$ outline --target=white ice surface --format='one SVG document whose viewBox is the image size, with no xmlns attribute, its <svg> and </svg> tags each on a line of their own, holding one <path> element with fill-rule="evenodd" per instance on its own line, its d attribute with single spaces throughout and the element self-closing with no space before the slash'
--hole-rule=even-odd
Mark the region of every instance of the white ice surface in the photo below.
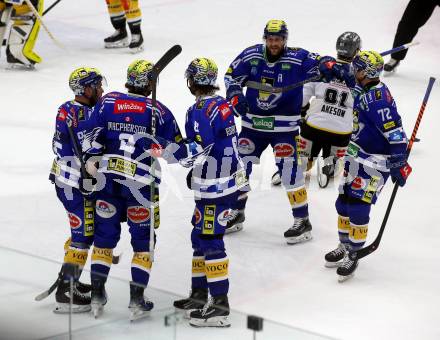
<svg viewBox="0 0 440 340">
<path fill-rule="evenodd" d="M 183 77 L 184 70 L 193 57 L 204 56 L 213 58 L 219 66 L 221 93 L 225 93 L 222 77 L 233 58 L 246 47 L 261 41 L 263 27 L 268 19 L 281 18 L 287 21 L 290 31 L 289 44 L 325 54 L 333 54 L 336 37 L 345 30 L 356 31 L 362 37 L 364 49 L 386 50 L 391 47 L 396 27 L 406 5 L 407 0 L 333 1 L 319 0 L 311 1 L 189 0 L 141 1 L 145 52 L 134 56 L 123 50 L 104 50 L 102 39 L 112 32 L 104 1 L 62 1 L 44 20 L 51 31 L 66 46 L 64 50 L 57 48 L 42 29 L 36 48 L 44 60 L 35 71 L 6 70 L 3 48 L 0 67 L 0 245 L 57 260 L 62 260 L 64 242 L 68 234 L 67 218 L 47 177 L 52 159 L 51 142 L 57 106 L 72 97 L 67 84 L 68 74 L 80 65 L 97 66 L 107 78 L 110 90 L 123 90 L 126 67 L 135 58 L 157 59 L 174 43 L 182 44 L 183 52 L 162 74 L 157 97 L 172 110 L 183 127 L 185 110 L 194 102 Z M 379 251 L 361 261 L 354 280 L 339 285 L 335 271 L 324 268 L 323 254 L 337 245 L 335 201 L 337 195 L 336 184 L 324 190 L 318 189 L 314 175 L 309 190 L 309 206 L 314 238 L 309 243 L 293 246 L 286 245 L 282 233 L 293 223 L 284 190 L 270 188 L 269 182 L 274 166 L 273 156 L 267 151 L 261 165 L 255 168 L 252 179 L 253 189 L 248 203 L 245 227 L 242 232 L 227 236 L 225 241 L 230 262 L 230 304 L 234 309 L 341 339 L 440 339 L 439 253 L 438 249 L 440 205 L 437 176 L 439 166 L 437 133 L 439 125 L 440 92 L 438 82 L 434 87 L 419 132 L 422 142 L 414 146 L 410 161 L 414 169 L 406 187 L 399 191 Z M 161 224 L 151 286 L 185 296 L 190 286 L 191 249 L 189 239 L 193 206 L 192 195 L 184 186 L 186 170 L 174 166 L 164 168 L 164 183 L 161 188 Z M 437 8 L 429 21 L 419 32 L 416 38 L 422 44 L 412 48 L 396 74 L 385 79 L 396 101 L 406 129 L 410 134 L 421 104 L 429 76 L 439 77 L 440 42 L 440 9 Z M 44 307 L 29 300 L 56 277 L 57 267 L 41 271 L 30 263 L 26 269 L 27 280 L 40 284 L 26 287 L 30 298 L 11 308 L 9 303 L 22 291 L 20 284 L 0 282 L 0 335 L 6 330 L 30 330 L 38 324 L 28 316 L 38 312 L 50 328 L 65 320 L 50 311 L 49 298 Z M 371 215 L 369 241 L 374 238 L 382 220 L 392 187 L 388 183 Z M 112 276 L 129 279 L 131 255 L 127 229 L 118 248 L 125 252 L 122 263 L 112 268 Z M 11 277 L 14 262 L 3 256 L 1 277 Z"/>
</svg>

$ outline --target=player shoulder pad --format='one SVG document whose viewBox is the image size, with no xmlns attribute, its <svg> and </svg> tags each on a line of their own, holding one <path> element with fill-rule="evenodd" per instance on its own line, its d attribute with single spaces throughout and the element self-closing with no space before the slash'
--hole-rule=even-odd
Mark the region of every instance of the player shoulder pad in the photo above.
<svg viewBox="0 0 440 340">
<path fill-rule="evenodd" d="M 285 56 L 292 57 L 303 60 L 304 59 L 308 56 L 309 52 L 307 50 L 297 47 L 287 47 L 285 54 Z"/>
<path fill-rule="evenodd" d="M 255 54 L 263 56 L 263 51 L 264 49 L 262 44 L 258 44 L 251 46 L 245 49 L 242 53 L 243 57 L 248 56 L 251 54 Z"/>
</svg>

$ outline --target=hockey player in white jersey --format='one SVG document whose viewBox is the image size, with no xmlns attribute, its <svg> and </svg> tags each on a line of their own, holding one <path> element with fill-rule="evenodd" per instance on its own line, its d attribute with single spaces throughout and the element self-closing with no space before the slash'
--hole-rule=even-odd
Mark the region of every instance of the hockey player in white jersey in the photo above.
<svg viewBox="0 0 440 340">
<path fill-rule="evenodd" d="M 353 127 L 353 99 L 350 90 L 344 82 L 337 79 L 327 82 L 312 82 L 303 86 L 303 105 L 302 110 L 303 122 L 301 126 L 300 154 L 302 158 L 302 163 L 306 171 L 311 169 L 321 150 L 324 161 L 319 172 L 326 176 L 328 185 L 328 178 L 334 177 L 337 160 L 343 157 L 349 143 Z M 336 44 L 337 57 L 336 62 L 344 67 L 349 68 L 351 62 L 361 47 L 361 40 L 358 34 L 353 32 L 345 32 L 338 37 Z M 273 185 L 280 184 L 279 174 L 275 173 L 272 179 Z"/>
</svg>

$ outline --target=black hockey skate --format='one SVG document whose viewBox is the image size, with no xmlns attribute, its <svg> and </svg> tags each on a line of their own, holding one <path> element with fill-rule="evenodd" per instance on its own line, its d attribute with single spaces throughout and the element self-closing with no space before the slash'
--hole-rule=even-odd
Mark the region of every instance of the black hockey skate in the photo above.
<svg viewBox="0 0 440 340">
<path fill-rule="evenodd" d="M 281 176 L 279 171 L 278 171 L 273 174 L 271 179 L 271 183 L 273 186 L 277 186 L 281 185 Z"/>
<path fill-rule="evenodd" d="M 384 65 L 384 71 L 387 72 L 395 72 L 395 71 L 397 67 L 400 63 L 400 61 L 392 58 Z"/>
<path fill-rule="evenodd" d="M 70 281 L 60 281 L 58 285 L 57 290 L 55 294 L 55 299 L 57 303 L 54 313 L 60 314 L 73 313 L 78 313 L 89 312 L 91 309 L 91 301 L 90 296 L 84 294 L 79 291 L 75 283 L 74 283 L 71 291 Z M 71 299 L 72 297 L 72 304 L 70 307 Z"/>
<path fill-rule="evenodd" d="M 225 230 L 225 234 L 227 234 L 239 231 L 243 229 L 243 223 L 245 220 L 245 216 L 244 209 L 240 209 L 242 210 L 233 210 L 230 212 L 231 216 L 229 221 L 227 223 Z"/>
<path fill-rule="evenodd" d="M 149 301 L 148 298 L 144 298 L 144 293 L 145 287 L 141 285 L 134 282 L 130 282 L 130 301 L 129 305 L 130 315 L 129 319 L 132 321 L 145 317 L 150 315 L 150 311 L 152 310 L 154 306 L 153 302 Z"/>
<path fill-rule="evenodd" d="M 104 39 L 105 47 L 106 48 L 123 48 L 129 46 L 127 31 L 125 27 L 124 28 L 118 29 L 110 36 Z"/>
<path fill-rule="evenodd" d="M 188 298 L 174 301 L 173 306 L 179 311 L 184 312 L 184 318 L 190 318 L 190 312 L 197 310 L 202 309 L 208 300 L 208 289 L 202 288 L 194 288 Z"/>
<path fill-rule="evenodd" d="M 131 53 L 137 53 L 141 51 L 143 51 L 143 37 L 141 33 L 137 34 L 132 34 L 132 39 L 130 45 L 129 43 L 129 48 Z"/>
<path fill-rule="evenodd" d="M 91 301 L 91 309 L 95 319 L 102 315 L 104 306 L 107 302 L 107 296 L 105 288 L 105 282 L 102 280 L 98 279 L 96 280 L 92 280 Z"/>
<path fill-rule="evenodd" d="M 326 259 L 325 267 L 330 268 L 334 268 L 339 267 L 342 265 L 342 261 L 347 251 L 346 247 L 344 244 L 340 243 L 337 248 L 331 251 L 325 255 L 325 261 Z"/>
<path fill-rule="evenodd" d="M 86 284 L 79 281 L 76 282 L 76 287 L 79 292 L 83 294 L 88 294 L 90 293 L 92 288 L 90 284 Z"/>
<path fill-rule="evenodd" d="M 228 318 L 230 311 L 229 306 L 228 299 L 227 295 L 220 295 L 222 296 L 217 296 L 208 301 L 202 309 L 197 310 L 190 313 L 190 318 L 189 322 L 191 326 L 198 327 L 229 327 L 230 325 Z"/>
<path fill-rule="evenodd" d="M 338 280 L 340 283 L 345 281 L 349 279 L 354 276 L 354 273 L 358 265 L 358 261 L 357 259 L 353 260 L 350 259 L 348 251 L 347 251 L 344 257 L 343 263 L 341 264 L 337 270 L 337 273 L 339 276 Z"/>
<path fill-rule="evenodd" d="M 303 218 L 295 218 L 293 226 L 284 233 L 284 238 L 285 236 L 287 244 L 294 244 L 307 241 L 312 239 L 311 230 L 312 230 L 312 226 L 310 222 L 308 217 Z"/>
</svg>

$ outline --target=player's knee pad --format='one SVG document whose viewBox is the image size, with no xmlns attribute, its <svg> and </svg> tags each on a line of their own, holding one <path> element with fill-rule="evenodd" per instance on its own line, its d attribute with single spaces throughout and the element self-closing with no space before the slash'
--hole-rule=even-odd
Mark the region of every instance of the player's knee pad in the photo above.
<svg viewBox="0 0 440 340">
<path fill-rule="evenodd" d="M 348 202 L 345 195 L 341 194 L 339 194 L 337 199 L 335 203 L 335 207 L 337 212 L 340 216 L 348 216 Z"/>
<path fill-rule="evenodd" d="M 40 22 L 30 10 L 27 5 L 23 5 L 19 6 L 14 6 L 14 14 L 12 18 L 14 21 L 9 35 L 8 44 L 6 52 L 7 56 L 7 61 L 10 63 L 21 64 L 28 67 L 31 67 L 35 64 L 41 62 L 41 57 L 36 54 L 33 50 L 37 39 L 40 28 Z M 35 1 L 37 11 L 41 16 L 43 9 L 43 0 Z"/>
<path fill-rule="evenodd" d="M 152 264 L 150 257 L 150 253 L 148 252 L 134 252 L 132 259 L 131 266 L 132 268 L 136 268 L 140 270 L 149 274 L 151 270 Z"/>
<path fill-rule="evenodd" d="M 113 256 L 113 249 L 107 248 L 100 248 L 95 245 L 93 248 L 92 253 L 92 265 L 100 265 L 109 268 L 111 267 Z"/>
<path fill-rule="evenodd" d="M 64 263 L 68 263 L 71 264 L 76 265 L 81 269 L 83 268 L 87 260 L 88 254 L 88 246 L 84 244 L 78 244 L 77 246 L 81 246 L 76 248 L 76 245 L 71 244 L 67 249 L 65 252 L 64 259 Z"/>
<path fill-rule="evenodd" d="M 219 254 L 224 254 L 225 250 L 224 242 L 223 239 L 223 235 L 209 235 L 199 234 L 199 241 L 200 251 L 204 254 L 206 259 L 214 257 L 218 255 Z"/>
</svg>

